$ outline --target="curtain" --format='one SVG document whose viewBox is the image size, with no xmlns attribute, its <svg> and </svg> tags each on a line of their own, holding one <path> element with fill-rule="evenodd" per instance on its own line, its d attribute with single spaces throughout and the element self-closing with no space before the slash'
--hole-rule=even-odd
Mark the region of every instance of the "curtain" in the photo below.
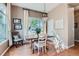
<svg viewBox="0 0 79 59">
<path fill-rule="evenodd" d="M 27 33 L 28 27 L 28 10 L 24 10 L 24 16 L 23 27 L 24 36 L 24 40 L 26 40 Z"/>
<path fill-rule="evenodd" d="M 7 3 L 7 18 L 8 24 L 7 22 L 8 30 L 8 34 L 7 38 L 9 41 L 9 46 L 12 46 L 12 42 L 11 33 L 11 4 L 9 3 Z"/>
</svg>

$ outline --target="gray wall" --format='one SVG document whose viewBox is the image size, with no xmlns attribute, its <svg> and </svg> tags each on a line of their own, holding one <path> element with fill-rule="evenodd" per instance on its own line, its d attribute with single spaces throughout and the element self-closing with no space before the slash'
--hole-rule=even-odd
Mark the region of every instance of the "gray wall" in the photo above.
<svg viewBox="0 0 79 59">
<path fill-rule="evenodd" d="M 75 23 L 77 23 L 77 28 L 75 28 L 75 40 L 78 41 L 79 41 L 79 10 L 75 10 L 74 15 L 75 16 L 74 19 L 75 19 Z"/>
<path fill-rule="evenodd" d="M 21 19 L 21 24 L 23 24 L 23 20 L 22 22 L 24 16 L 23 15 L 23 9 L 19 7 L 13 6 L 11 6 L 11 29 L 12 33 L 14 30 L 15 32 L 13 22 L 13 18 L 17 18 Z M 20 34 L 23 39 L 23 29 L 21 30 L 17 30 Z"/>
<path fill-rule="evenodd" d="M 11 31 L 16 31 L 14 29 L 13 22 L 13 18 L 20 18 L 22 22 L 20 23 L 22 23 L 22 27 L 23 27 L 24 13 L 24 12 L 23 8 L 16 6 L 12 5 L 11 10 L 11 19 L 12 17 L 11 24 Z M 34 17 L 42 18 L 42 14 L 37 12 L 31 11 L 29 11 L 29 16 Z M 23 29 L 23 28 L 22 29 L 22 30 L 18 30 L 18 31 L 23 39 Z"/>
</svg>

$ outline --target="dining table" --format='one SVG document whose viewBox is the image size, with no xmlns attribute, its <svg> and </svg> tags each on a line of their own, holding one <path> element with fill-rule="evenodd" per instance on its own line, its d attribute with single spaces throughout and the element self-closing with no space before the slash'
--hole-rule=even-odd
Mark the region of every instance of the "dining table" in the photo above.
<svg viewBox="0 0 79 59">
<path fill-rule="evenodd" d="M 37 42 L 38 40 L 38 38 L 36 37 L 27 37 L 26 40 L 30 40 L 31 46 L 32 48 L 32 42 L 36 40 Z M 49 38 L 53 38 L 55 36 L 47 35 L 47 42 Z M 40 38 L 43 38 L 44 41 L 46 39 L 44 37 L 39 37 L 40 40 L 43 40 Z"/>
<path fill-rule="evenodd" d="M 31 47 L 32 49 L 32 44 L 34 40 L 38 40 L 38 38 L 36 37 L 29 37 L 27 38 L 26 39 L 26 40 L 30 40 Z"/>
</svg>

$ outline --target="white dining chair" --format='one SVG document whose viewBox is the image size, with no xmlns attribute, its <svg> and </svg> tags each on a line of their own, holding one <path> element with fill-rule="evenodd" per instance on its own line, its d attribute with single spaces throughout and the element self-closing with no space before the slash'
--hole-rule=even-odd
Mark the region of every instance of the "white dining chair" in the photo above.
<svg viewBox="0 0 79 59">
<path fill-rule="evenodd" d="M 40 54 L 40 50 L 45 52 L 46 42 L 44 37 L 40 37 L 39 39 L 38 37 L 38 41 L 33 43 L 33 52 L 34 54 L 34 50 L 37 49 L 38 51 L 38 56 Z"/>
</svg>

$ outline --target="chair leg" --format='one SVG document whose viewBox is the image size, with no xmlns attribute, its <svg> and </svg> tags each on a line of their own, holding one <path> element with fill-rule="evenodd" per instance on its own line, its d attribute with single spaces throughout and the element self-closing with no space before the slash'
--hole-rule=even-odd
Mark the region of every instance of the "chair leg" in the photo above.
<svg viewBox="0 0 79 59">
<path fill-rule="evenodd" d="M 38 55 L 40 55 L 39 48 L 38 46 Z"/>
<path fill-rule="evenodd" d="M 17 49 L 17 42 L 15 42 L 15 46 Z"/>
<path fill-rule="evenodd" d="M 41 48 L 41 54 L 42 52 L 42 46 Z"/>
<path fill-rule="evenodd" d="M 21 42 L 23 46 L 23 39 Z"/>
<path fill-rule="evenodd" d="M 44 53 L 46 52 L 45 47 L 43 47 Z"/>
<path fill-rule="evenodd" d="M 32 53 L 34 54 L 34 49 L 33 47 Z"/>
</svg>

